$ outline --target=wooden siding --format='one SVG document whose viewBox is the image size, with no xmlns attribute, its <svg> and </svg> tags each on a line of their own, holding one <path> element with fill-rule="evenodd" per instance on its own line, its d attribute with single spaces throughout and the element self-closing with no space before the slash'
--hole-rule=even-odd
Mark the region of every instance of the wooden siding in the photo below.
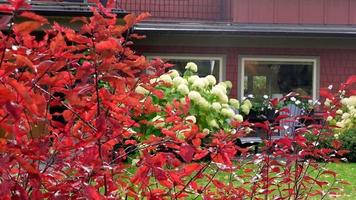
<svg viewBox="0 0 356 200">
<path fill-rule="evenodd" d="M 233 1 L 232 16 L 233 22 L 242 23 L 262 23 L 285 24 L 305 24 L 338 25 L 336 24 L 345 25 L 356 25 L 356 0 L 236 0 Z"/>
</svg>

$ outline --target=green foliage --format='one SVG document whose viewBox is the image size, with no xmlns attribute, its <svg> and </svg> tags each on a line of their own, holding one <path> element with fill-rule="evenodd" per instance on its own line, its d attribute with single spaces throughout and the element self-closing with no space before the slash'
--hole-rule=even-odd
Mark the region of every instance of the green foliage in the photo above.
<svg viewBox="0 0 356 200">
<path fill-rule="evenodd" d="M 344 149 L 350 151 L 350 152 L 346 154 L 346 158 L 347 158 L 349 162 L 356 162 L 356 128 L 354 128 L 352 129 L 346 130 L 346 131 L 341 134 L 340 133 L 339 139 L 342 143 L 343 150 Z"/>
</svg>

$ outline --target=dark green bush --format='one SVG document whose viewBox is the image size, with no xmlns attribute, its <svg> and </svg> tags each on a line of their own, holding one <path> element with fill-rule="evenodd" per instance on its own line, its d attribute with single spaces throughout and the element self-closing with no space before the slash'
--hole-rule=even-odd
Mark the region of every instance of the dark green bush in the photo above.
<svg viewBox="0 0 356 200">
<path fill-rule="evenodd" d="M 356 129 L 354 128 L 355 129 L 350 129 L 341 134 L 340 134 L 339 138 L 342 143 L 342 145 L 343 149 L 347 150 L 351 151 L 350 152 L 346 154 L 346 158 L 347 158 L 349 162 L 356 162 Z"/>
</svg>

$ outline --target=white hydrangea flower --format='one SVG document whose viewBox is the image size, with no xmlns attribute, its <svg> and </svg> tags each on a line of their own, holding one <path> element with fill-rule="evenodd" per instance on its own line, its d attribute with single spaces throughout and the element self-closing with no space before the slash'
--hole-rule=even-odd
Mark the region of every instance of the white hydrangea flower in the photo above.
<svg viewBox="0 0 356 200">
<path fill-rule="evenodd" d="M 301 104 L 301 101 L 300 100 L 296 100 L 295 103 L 297 105 Z"/>
<path fill-rule="evenodd" d="M 225 82 L 221 82 L 217 84 L 217 86 L 221 86 L 221 87 L 225 88 L 226 91 L 227 87 L 227 86 Z"/>
<path fill-rule="evenodd" d="M 243 105 L 246 105 L 250 110 L 252 108 L 252 104 L 250 100 L 249 99 L 245 99 L 243 102 Z"/>
<path fill-rule="evenodd" d="M 188 94 L 189 99 L 191 99 L 193 101 L 198 102 L 201 97 L 200 93 L 196 91 L 190 91 Z"/>
<path fill-rule="evenodd" d="M 160 76 L 160 80 L 166 83 L 170 83 L 171 84 L 173 82 L 171 76 L 168 75 L 168 74 L 164 74 Z"/>
<path fill-rule="evenodd" d="M 197 72 L 198 70 L 198 69 L 197 65 L 193 62 L 188 62 L 185 68 L 185 69 L 193 71 L 193 72 Z"/>
<path fill-rule="evenodd" d="M 210 75 L 206 76 L 206 78 L 209 82 L 209 84 L 213 86 L 214 85 L 216 84 L 216 79 L 213 75 Z"/>
<path fill-rule="evenodd" d="M 268 99 L 269 98 L 268 95 L 263 95 L 264 100 L 265 99 Z"/>
<path fill-rule="evenodd" d="M 171 78 L 175 78 L 180 76 L 179 72 L 178 71 L 173 69 L 174 70 L 169 70 L 168 73 L 171 77 Z"/>
<path fill-rule="evenodd" d="M 233 116 L 234 120 L 236 120 L 238 122 L 243 122 L 243 116 L 239 114 L 237 114 Z"/>
<path fill-rule="evenodd" d="M 223 107 L 221 108 L 230 108 L 229 104 L 224 103 L 220 105 Z"/>
<path fill-rule="evenodd" d="M 197 102 L 199 106 L 205 109 L 209 108 L 209 106 L 210 106 L 208 101 L 202 97 L 197 101 L 199 102 Z"/>
<path fill-rule="evenodd" d="M 344 119 L 348 119 L 350 116 L 350 114 L 348 113 L 343 113 L 341 118 Z"/>
<path fill-rule="evenodd" d="M 219 128 L 219 126 L 216 120 L 214 119 L 213 119 L 209 121 L 208 124 L 209 126 L 215 128 Z"/>
<path fill-rule="evenodd" d="M 202 133 L 207 134 L 211 133 L 210 132 L 210 130 L 206 128 L 204 129 L 203 129 Z"/>
<path fill-rule="evenodd" d="M 187 116 L 185 119 L 185 121 L 189 121 L 187 122 L 191 123 L 195 124 L 196 122 L 196 117 L 192 115 L 191 116 Z"/>
<path fill-rule="evenodd" d="M 296 98 L 295 97 L 291 97 L 290 100 L 294 102 L 296 101 Z"/>
<path fill-rule="evenodd" d="M 219 100 L 222 104 L 227 104 L 228 102 L 228 96 L 225 94 L 218 96 Z"/>
<path fill-rule="evenodd" d="M 331 105 L 331 100 L 327 98 L 326 99 L 324 103 L 325 106 L 330 107 Z"/>
<path fill-rule="evenodd" d="M 135 88 L 135 92 L 141 94 L 143 94 L 144 95 L 149 93 L 149 91 L 143 87 L 139 85 Z"/>
<path fill-rule="evenodd" d="M 191 83 L 192 83 L 196 80 L 200 78 L 200 77 L 196 75 L 192 75 L 194 76 L 190 76 L 188 79 L 188 82 Z"/>
<path fill-rule="evenodd" d="M 180 94 L 185 95 L 189 94 L 189 89 L 187 85 L 183 84 L 182 84 L 178 86 L 177 90 Z"/>
<path fill-rule="evenodd" d="M 232 88 L 232 82 L 230 81 L 226 81 L 224 82 L 227 88 L 230 89 Z"/>
<path fill-rule="evenodd" d="M 203 89 L 204 88 L 207 86 L 206 83 L 203 78 L 199 78 L 195 80 L 192 85 L 193 88 Z"/>
<path fill-rule="evenodd" d="M 215 111 L 219 111 L 222 107 L 222 105 L 220 104 L 221 103 L 216 102 L 212 103 L 212 107 L 211 105 L 212 109 L 214 109 Z"/>
<path fill-rule="evenodd" d="M 224 108 L 221 110 L 221 114 L 226 117 L 230 118 L 234 116 L 235 114 L 233 110 L 232 109 Z"/>
<path fill-rule="evenodd" d="M 178 76 L 174 78 L 173 81 L 174 86 L 178 87 L 179 85 L 183 84 L 188 85 L 188 81 L 185 79 L 179 76 Z"/>
<path fill-rule="evenodd" d="M 241 108 L 241 112 L 247 115 L 250 113 L 250 108 L 248 104 L 243 104 L 242 106 L 241 104 L 240 110 Z"/>
<path fill-rule="evenodd" d="M 327 119 L 327 121 L 329 121 L 333 120 L 333 117 L 332 116 L 328 116 Z"/>
<path fill-rule="evenodd" d="M 230 105 L 234 108 L 237 109 L 239 109 L 240 105 L 239 101 L 237 99 L 231 98 L 229 101 Z"/>
<path fill-rule="evenodd" d="M 343 112 L 341 109 L 338 109 L 336 112 L 336 114 L 340 115 L 344 113 Z"/>
<path fill-rule="evenodd" d="M 220 85 L 217 85 L 213 87 L 211 91 L 213 95 L 218 96 L 222 94 L 226 94 L 227 90 L 226 92 L 226 88 Z"/>
<path fill-rule="evenodd" d="M 338 122 L 337 121 L 336 126 L 340 128 L 344 128 L 345 125 L 344 122 L 340 121 L 342 122 Z"/>
<path fill-rule="evenodd" d="M 150 79 L 150 84 L 158 83 L 159 81 L 159 79 L 157 78 L 152 78 L 154 79 Z"/>
</svg>

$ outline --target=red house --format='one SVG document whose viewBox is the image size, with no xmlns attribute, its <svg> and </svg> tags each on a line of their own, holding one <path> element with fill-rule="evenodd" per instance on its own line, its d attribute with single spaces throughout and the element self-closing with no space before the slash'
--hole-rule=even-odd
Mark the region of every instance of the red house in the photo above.
<svg viewBox="0 0 356 200">
<path fill-rule="evenodd" d="M 136 13 L 147 11 L 154 15 L 151 19 L 135 27 L 135 30 L 146 34 L 149 39 L 138 41 L 137 50 L 143 52 L 150 57 L 159 56 L 170 60 L 180 67 L 184 66 L 187 61 L 194 61 L 199 64 L 201 75 L 213 73 L 222 80 L 231 80 L 234 85 L 232 95 L 240 98 L 248 94 L 277 96 L 296 90 L 304 92 L 317 98 L 320 87 L 326 87 L 331 84 L 337 85 L 349 76 L 356 73 L 356 0 L 123 0 L 118 2 L 118 7 Z"/>
<path fill-rule="evenodd" d="M 117 0 L 115 13 L 130 12 L 138 13 L 147 11 L 153 14 L 151 18 L 135 27 L 135 31 L 146 34 L 149 39 L 137 41 L 137 51 L 143 52 L 150 58 L 158 56 L 177 64 L 176 68 L 183 68 L 188 61 L 195 61 L 199 66 L 201 75 L 213 74 L 221 80 L 230 80 L 234 84 L 232 96 L 241 98 L 247 94 L 277 96 L 296 90 L 303 92 L 317 98 L 320 87 L 326 87 L 332 84 L 337 85 L 348 76 L 356 73 L 356 0 Z M 31 0 L 32 9 L 45 15 L 54 16 L 56 20 L 64 20 L 68 16 L 89 14 L 87 0 L 67 0 L 61 1 Z"/>
</svg>

